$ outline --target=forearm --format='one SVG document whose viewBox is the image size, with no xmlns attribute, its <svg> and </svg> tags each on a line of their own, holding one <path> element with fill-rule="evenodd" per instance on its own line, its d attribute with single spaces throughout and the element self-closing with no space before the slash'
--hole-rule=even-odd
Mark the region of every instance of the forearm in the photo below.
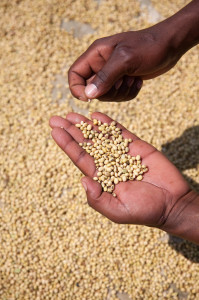
<svg viewBox="0 0 199 300">
<path fill-rule="evenodd" d="M 191 191 L 179 199 L 171 210 L 164 225 L 163 225 L 162 229 L 169 233 L 180 237 L 195 243 L 199 245 L 199 194 L 193 191 Z"/>
<path fill-rule="evenodd" d="M 199 0 L 194 0 L 191 2 L 186 6 L 174 15 L 166 20 L 162 22 L 165 23 L 170 36 L 170 42 L 175 52 L 175 49 L 181 57 L 186 51 L 187 51 L 191 48 L 199 43 Z"/>
</svg>

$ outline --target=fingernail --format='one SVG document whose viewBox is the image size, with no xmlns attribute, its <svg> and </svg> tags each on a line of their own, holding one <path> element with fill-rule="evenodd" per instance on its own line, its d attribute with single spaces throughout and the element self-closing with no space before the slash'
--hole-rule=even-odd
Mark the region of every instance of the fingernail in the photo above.
<svg viewBox="0 0 199 300">
<path fill-rule="evenodd" d="M 123 79 L 119 79 L 115 84 L 115 89 L 118 90 L 121 86 L 123 82 Z"/>
<path fill-rule="evenodd" d="M 83 181 L 81 182 L 83 187 L 84 187 L 85 191 L 87 191 L 87 186 L 85 182 Z"/>
<path fill-rule="evenodd" d="M 127 79 L 127 85 L 129 88 L 133 85 L 135 78 L 133 77 L 134 78 L 130 77 Z"/>
<path fill-rule="evenodd" d="M 137 83 L 137 88 L 140 89 L 141 89 L 141 88 L 143 84 L 143 82 L 140 78 Z"/>
<path fill-rule="evenodd" d="M 85 93 L 88 98 L 94 98 L 97 93 L 97 88 L 94 84 L 90 84 L 88 85 L 87 85 L 85 89 Z"/>
</svg>

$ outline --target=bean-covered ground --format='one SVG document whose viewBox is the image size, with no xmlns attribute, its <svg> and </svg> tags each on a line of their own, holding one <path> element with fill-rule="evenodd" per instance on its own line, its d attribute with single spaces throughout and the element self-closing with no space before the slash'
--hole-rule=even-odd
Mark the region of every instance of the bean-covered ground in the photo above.
<svg viewBox="0 0 199 300">
<path fill-rule="evenodd" d="M 65 116 L 68 112 L 73 111 L 88 114 L 89 104 L 75 99 L 71 96 L 67 84 L 67 70 L 76 58 L 97 38 L 128 30 L 136 30 L 152 25 L 177 11 L 190 1 L 126 0 L 36 0 L 0 0 L 0 7 L 0 300 L 62 300 L 126 300 L 199 299 L 199 247 L 181 239 L 172 237 L 157 229 L 140 226 L 114 224 L 90 208 L 87 204 L 85 194 L 80 182 L 81 174 L 51 138 L 48 121 L 51 115 Z M 158 78 L 146 82 L 137 98 L 127 103 L 101 103 L 95 99 L 89 106 L 94 111 L 101 111 L 111 116 L 145 140 L 164 152 L 181 171 L 193 187 L 199 191 L 199 46 L 189 51 L 172 70 Z"/>
</svg>

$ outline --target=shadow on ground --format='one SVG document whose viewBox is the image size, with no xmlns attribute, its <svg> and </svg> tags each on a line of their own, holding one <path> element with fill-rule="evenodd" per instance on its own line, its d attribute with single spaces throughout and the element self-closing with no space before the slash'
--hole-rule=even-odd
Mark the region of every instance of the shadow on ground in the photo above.
<svg viewBox="0 0 199 300">
<path fill-rule="evenodd" d="M 171 142 L 167 143 L 162 146 L 162 151 L 177 168 L 182 172 L 191 169 L 196 168 L 199 163 L 199 126 L 194 126 L 184 131 L 182 135 Z M 174 249 L 188 259 L 196 263 L 199 263 L 199 246 L 192 243 L 184 240 L 180 238 L 176 237 L 170 235 L 168 243 Z M 195 181 L 187 175 L 183 175 L 189 183 L 191 187 L 199 193 L 199 183 Z"/>
</svg>

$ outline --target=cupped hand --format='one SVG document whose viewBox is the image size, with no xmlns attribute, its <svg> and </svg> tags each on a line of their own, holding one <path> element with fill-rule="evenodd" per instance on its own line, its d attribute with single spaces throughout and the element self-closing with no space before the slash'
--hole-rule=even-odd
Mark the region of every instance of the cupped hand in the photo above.
<svg viewBox="0 0 199 300">
<path fill-rule="evenodd" d="M 87 101 L 87 99 L 97 98 L 102 101 L 127 101 L 136 97 L 140 90 L 144 79 L 151 79 L 164 73 L 173 67 L 180 58 L 180 54 L 174 50 L 171 31 L 169 29 L 167 23 L 169 21 L 165 21 L 144 30 L 124 32 L 96 40 L 74 63 L 69 70 L 68 76 L 70 89 L 73 95 L 77 98 L 81 100 Z"/>
<path fill-rule="evenodd" d="M 79 146 L 80 142 L 88 142 L 88 140 L 84 139 L 81 130 L 74 125 L 82 120 L 85 122 L 92 124 L 92 121 L 81 115 L 74 113 L 69 113 L 65 119 L 57 116 L 51 118 L 50 125 L 52 128 L 52 136 L 58 145 L 69 157 L 74 163 L 85 175 L 82 179 L 82 183 L 86 191 L 88 202 L 90 206 L 111 220 L 118 223 L 140 224 L 162 228 L 166 222 L 169 222 L 169 215 L 175 205 L 189 190 L 189 186 L 175 166 L 160 152 L 151 145 L 142 140 L 118 123 L 116 125 L 122 129 L 122 134 L 124 138 L 132 139 L 132 143 L 129 144 L 129 154 L 133 156 L 140 155 L 142 159 L 142 163 L 148 167 L 149 171 L 143 175 L 143 181 L 133 181 L 121 182 L 115 186 L 116 198 L 107 192 L 103 192 L 101 186 L 98 182 L 92 179 L 97 174 L 94 159 L 88 153 Z M 113 120 L 104 114 L 96 112 L 91 117 L 110 124 Z"/>
</svg>

